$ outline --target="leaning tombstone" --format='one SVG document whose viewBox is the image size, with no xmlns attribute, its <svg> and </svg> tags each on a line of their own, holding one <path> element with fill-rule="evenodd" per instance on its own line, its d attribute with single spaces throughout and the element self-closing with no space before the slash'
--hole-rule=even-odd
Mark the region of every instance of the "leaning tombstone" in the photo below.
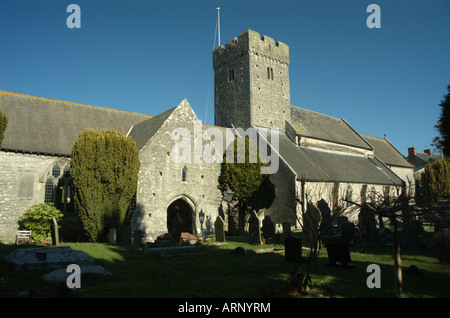
<svg viewBox="0 0 450 318">
<path fill-rule="evenodd" d="M 55 217 L 52 217 L 51 230 L 52 245 L 57 246 L 59 245 L 59 229 L 57 221 Z"/>
<path fill-rule="evenodd" d="M 249 243 L 252 244 L 262 244 L 261 231 L 259 220 L 257 216 L 255 211 L 253 210 L 250 217 L 249 222 Z"/>
<path fill-rule="evenodd" d="M 224 228 L 225 224 L 224 221 L 220 215 L 218 215 L 214 223 L 215 233 L 217 243 L 218 242 L 224 242 L 226 241 L 225 237 L 225 233 Z"/>
<path fill-rule="evenodd" d="M 176 212 L 175 216 L 172 221 L 172 225 L 171 242 L 172 245 L 179 245 L 181 242 L 181 231 L 182 221 L 179 214 L 177 213 Z"/>
<path fill-rule="evenodd" d="M 307 248 L 314 249 L 318 249 L 319 237 L 319 233 L 318 233 L 322 218 L 321 219 L 321 214 L 318 208 L 312 203 L 308 203 L 308 205 L 303 221 L 303 229 L 302 238 L 303 246 Z"/>
<path fill-rule="evenodd" d="M 262 223 L 262 228 L 263 234 L 266 239 L 270 238 L 274 238 L 275 234 L 275 224 L 272 219 L 269 215 L 266 215 Z"/>
</svg>

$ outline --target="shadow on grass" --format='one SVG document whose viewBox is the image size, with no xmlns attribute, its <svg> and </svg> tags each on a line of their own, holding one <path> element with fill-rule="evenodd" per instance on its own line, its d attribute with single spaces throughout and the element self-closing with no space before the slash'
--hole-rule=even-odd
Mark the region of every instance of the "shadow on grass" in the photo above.
<svg viewBox="0 0 450 318">
<path fill-rule="evenodd" d="M 131 248 L 118 245 L 86 243 L 64 243 L 74 249 L 83 251 L 95 259 L 95 263 L 102 266 L 113 274 L 111 277 L 88 274 L 81 275 L 81 288 L 76 291 L 79 297 L 109 297 L 200 298 L 262 298 L 323 297 L 394 297 L 394 272 L 391 249 L 370 249 L 364 254 L 358 253 L 355 248 L 351 250 L 351 259 L 356 268 L 350 269 L 324 266 L 327 261 L 327 250 L 321 250 L 317 265 L 312 272 L 313 289 L 307 294 L 293 293 L 290 281 L 291 275 L 301 264 L 285 262 L 284 253 L 237 255 L 232 252 L 236 247 L 241 246 L 249 250 L 273 247 L 283 248 L 283 244 L 270 244 L 258 246 L 246 244 L 245 239 L 230 239 L 226 245 L 202 247 L 202 254 L 167 258 L 162 258 L 155 255 L 136 251 Z M 439 264 L 431 251 L 405 252 L 403 266 L 405 295 L 413 297 L 450 297 L 448 289 L 450 282 L 450 268 Z M 14 250 L 17 246 L 0 245 L 0 275 L 7 281 L 7 289 L 0 297 L 21 297 L 18 295 L 33 288 L 35 297 L 65 297 L 60 283 L 46 283 L 40 277 L 50 271 L 15 272 L 11 265 L 3 261 L 3 256 Z M 374 263 L 381 266 L 381 289 L 369 289 L 365 283 L 369 274 L 366 270 L 367 266 Z M 406 273 L 406 268 L 415 263 L 423 273 L 421 277 L 409 277 Z"/>
</svg>

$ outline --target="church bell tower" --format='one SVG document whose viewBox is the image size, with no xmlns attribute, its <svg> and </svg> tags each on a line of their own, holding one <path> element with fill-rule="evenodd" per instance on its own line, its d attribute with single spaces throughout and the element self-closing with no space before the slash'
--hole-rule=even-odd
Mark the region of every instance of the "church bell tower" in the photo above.
<svg viewBox="0 0 450 318">
<path fill-rule="evenodd" d="M 289 58 L 289 47 L 285 44 L 266 36 L 261 37 L 259 33 L 248 29 L 239 36 L 216 48 L 213 52 L 214 84 L 215 88 L 215 125 L 227 127 L 246 128 L 253 126 L 257 127 L 285 129 L 285 120 L 290 118 Z"/>
</svg>

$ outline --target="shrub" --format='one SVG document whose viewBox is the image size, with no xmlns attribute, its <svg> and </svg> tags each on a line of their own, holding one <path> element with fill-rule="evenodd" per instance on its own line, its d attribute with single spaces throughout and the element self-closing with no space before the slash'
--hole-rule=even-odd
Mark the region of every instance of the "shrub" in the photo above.
<svg viewBox="0 0 450 318">
<path fill-rule="evenodd" d="M 421 177 L 421 183 L 423 191 L 424 198 L 427 203 L 431 205 L 435 204 L 438 200 L 442 199 L 445 195 L 450 195 L 450 160 L 445 157 L 425 166 L 425 170 Z"/>
<path fill-rule="evenodd" d="M 31 230 L 32 234 L 33 240 L 40 243 L 45 241 L 47 237 L 51 237 L 51 225 L 53 216 L 58 221 L 62 219 L 63 215 L 53 204 L 35 204 L 29 208 L 25 214 L 23 214 L 19 221 L 20 228 L 26 230 Z"/>
<path fill-rule="evenodd" d="M 135 143 L 132 139 L 113 129 L 98 131 L 87 129 L 81 133 L 72 149 L 70 174 L 73 178 L 75 204 L 87 238 L 90 242 L 97 242 L 106 240 L 106 234 L 110 227 L 119 229 L 122 225 L 129 205 L 136 192 L 138 175 L 140 165 L 139 152 Z"/>
</svg>

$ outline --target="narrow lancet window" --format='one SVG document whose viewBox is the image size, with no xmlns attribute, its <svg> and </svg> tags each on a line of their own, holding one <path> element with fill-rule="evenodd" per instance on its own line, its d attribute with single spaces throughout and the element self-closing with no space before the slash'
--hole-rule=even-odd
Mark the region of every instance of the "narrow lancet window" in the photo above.
<svg viewBox="0 0 450 318">
<path fill-rule="evenodd" d="M 185 165 L 182 170 L 182 182 L 186 182 L 187 178 L 187 168 Z"/>
</svg>

